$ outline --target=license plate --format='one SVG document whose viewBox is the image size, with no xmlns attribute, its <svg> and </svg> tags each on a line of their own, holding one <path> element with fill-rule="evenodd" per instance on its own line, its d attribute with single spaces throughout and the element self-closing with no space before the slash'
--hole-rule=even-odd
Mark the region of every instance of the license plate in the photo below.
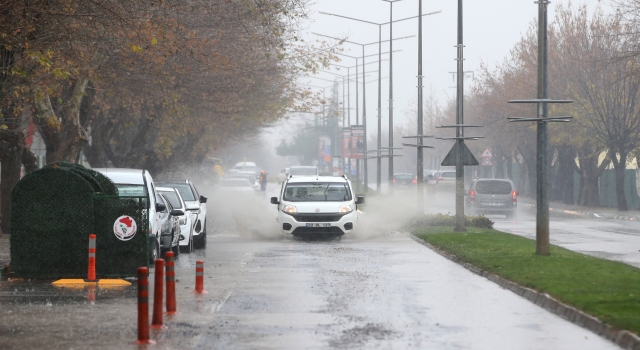
<svg viewBox="0 0 640 350">
<path fill-rule="evenodd" d="M 504 203 L 494 202 L 485 202 L 482 204 L 489 206 L 504 206 Z"/>
<path fill-rule="evenodd" d="M 306 223 L 306 227 L 329 227 L 332 225 L 329 223 Z"/>
</svg>

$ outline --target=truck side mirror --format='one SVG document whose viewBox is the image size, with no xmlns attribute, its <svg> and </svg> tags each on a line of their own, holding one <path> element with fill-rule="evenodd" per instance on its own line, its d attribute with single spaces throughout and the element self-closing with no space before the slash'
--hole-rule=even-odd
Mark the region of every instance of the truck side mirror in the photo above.
<svg viewBox="0 0 640 350">
<path fill-rule="evenodd" d="M 278 201 L 278 197 L 271 197 L 271 204 L 279 204 L 280 202 Z"/>
</svg>

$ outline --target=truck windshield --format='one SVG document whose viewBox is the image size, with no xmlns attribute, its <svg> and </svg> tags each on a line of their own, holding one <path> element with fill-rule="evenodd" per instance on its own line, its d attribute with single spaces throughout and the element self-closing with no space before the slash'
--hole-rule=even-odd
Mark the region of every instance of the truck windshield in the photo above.
<svg viewBox="0 0 640 350">
<path fill-rule="evenodd" d="M 315 182 L 313 183 L 288 183 L 285 189 L 283 198 L 285 201 L 298 202 L 313 202 L 336 201 L 340 202 L 345 201 L 350 201 L 352 198 L 351 191 L 346 183 L 321 183 Z"/>
</svg>

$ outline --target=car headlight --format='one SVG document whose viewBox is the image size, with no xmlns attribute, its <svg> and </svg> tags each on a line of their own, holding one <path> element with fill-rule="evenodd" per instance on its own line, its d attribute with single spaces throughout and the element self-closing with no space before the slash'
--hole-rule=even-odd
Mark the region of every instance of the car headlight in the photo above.
<svg viewBox="0 0 640 350">
<path fill-rule="evenodd" d="M 353 211 L 353 206 L 351 205 L 341 205 L 339 209 L 339 213 L 345 214 L 350 212 Z"/>
<path fill-rule="evenodd" d="M 295 206 L 291 205 L 285 205 L 282 210 L 283 210 L 283 212 L 291 214 L 296 213 L 297 213 L 297 208 Z"/>
</svg>

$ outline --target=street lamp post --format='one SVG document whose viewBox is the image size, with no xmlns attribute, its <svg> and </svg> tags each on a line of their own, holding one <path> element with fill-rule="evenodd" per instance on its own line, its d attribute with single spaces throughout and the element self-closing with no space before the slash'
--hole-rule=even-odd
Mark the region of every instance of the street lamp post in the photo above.
<svg viewBox="0 0 640 350">
<path fill-rule="evenodd" d="M 377 145 L 378 153 L 376 154 L 380 155 L 381 146 L 381 126 L 382 120 L 381 109 L 381 85 L 382 79 L 381 75 L 382 67 L 381 63 L 382 41 L 381 31 L 383 25 L 395 23 L 407 20 L 440 13 L 442 11 L 436 11 L 425 14 L 420 14 L 417 16 L 413 16 L 400 19 L 394 21 L 392 18 L 390 22 L 381 23 L 373 22 L 351 17 L 335 14 L 319 11 L 320 14 L 342 18 L 378 26 L 379 37 L 378 44 L 379 65 L 378 70 L 378 116 Z M 377 159 L 377 191 L 381 192 L 381 180 L 382 182 L 381 173 L 381 155 Z M 390 154 L 389 158 L 391 165 L 393 157 Z M 390 36 L 390 43 L 394 40 L 392 36 Z M 389 78 L 391 82 L 391 73 Z M 392 126 L 390 131 L 392 134 Z"/>
<path fill-rule="evenodd" d="M 393 177 L 394 171 L 393 150 L 394 146 L 393 137 L 393 56 L 394 55 L 390 54 L 389 71 L 389 141 L 388 139 L 389 147 L 388 178 L 389 193 L 393 194 Z M 382 0 L 389 3 L 390 7 L 390 19 L 389 23 L 390 33 L 390 38 L 393 38 L 393 3 L 397 2 L 402 0 Z M 391 53 L 393 50 L 393 40 L 389 40 L 390 50 Z M 421 16 L 418 17 L 421 19 Z"/>
</svg>

